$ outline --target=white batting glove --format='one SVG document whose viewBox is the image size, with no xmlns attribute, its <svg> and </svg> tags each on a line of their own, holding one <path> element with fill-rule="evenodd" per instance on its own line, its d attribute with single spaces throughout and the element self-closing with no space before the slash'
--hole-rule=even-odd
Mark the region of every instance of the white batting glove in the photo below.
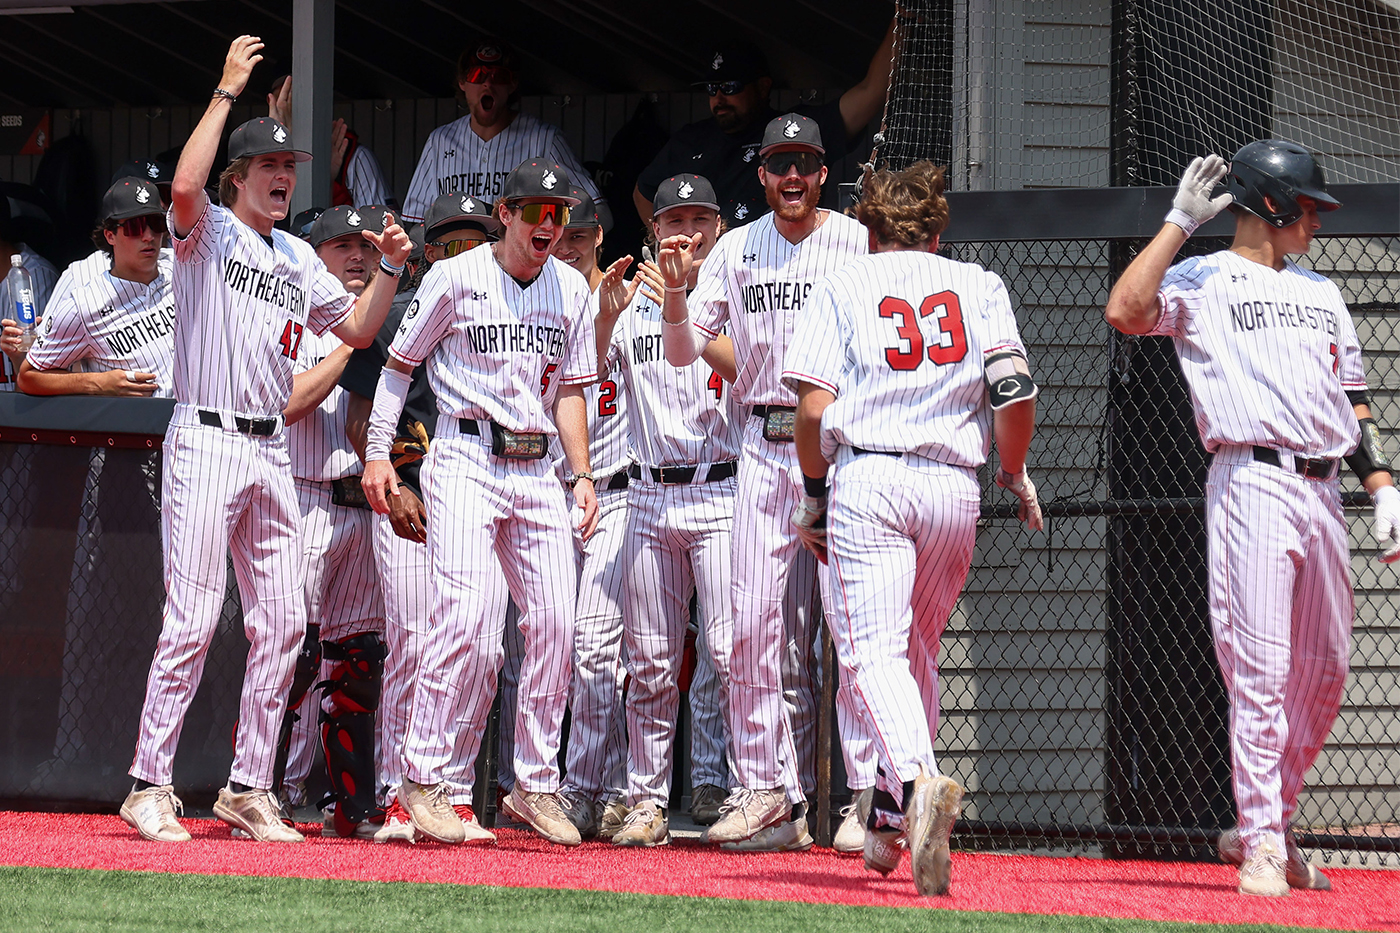
<svg viewBox="0 0 1400 933">
<path fill-rule="evenodd" d="M 1374 504 L 1373 523 L 1373 535 L 1384 552 L 1378 557 L 1382 563 L 1390 563 L 1400 559 L 1400 491 L 1393 486 L 1381 486 L 1372 495 Z"/>
<path fill-rule="evenodd" d="M 1018 513 L 1018 517 L 1030 531 L 1038 531 L 1044 528 L 1043 513 L 1037 497 L 1036 489 L 1024 470 L 1015 474 L 999 469 L 996 478 L 996 484 L 1016 495 L 1021 501 Z"/>
<path fill-rule="evenodd" d="M 1204 158 L 1198 156 L 1188 165 L 1182 177 L 1170 211 L 1164 219 L 1181 227 L 1188 237 L 1201 225 L 1211 219 L 1233 202 L 1233 195 L 1226 193 L 1210 199 L 1210 192 L 1224 177 L 1228 169 L 1228 163 L 1220 156 L 1212 154 Z"/>
<path fill-rule="evenodd" d="M 826 496 L 816 497 L 804 494 L 791 516 L 791 524 L 805 547 L 813 552 L 824 563 L 827 558 L 826 514 L 827 500 Z"/>
</svg>

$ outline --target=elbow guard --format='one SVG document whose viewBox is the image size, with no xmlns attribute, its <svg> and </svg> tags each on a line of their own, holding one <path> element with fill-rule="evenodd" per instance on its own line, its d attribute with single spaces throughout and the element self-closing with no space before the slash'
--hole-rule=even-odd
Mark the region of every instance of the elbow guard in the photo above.
<svg viewBox="0 0 1400 933">
<path fill-rule="evenodd" d="M 1378 471 L 1384 471 L 1394 476 L 1394 471 L 1384 450 L 1378 426 L 1373 418 L 1360 419 L 1361 439 L 1356 450 L 1345 458 L 1348 464 L 1357 476 L 1363 483 L 1369 475 Z"/>
<path fill-rule="evenodd" d="M 1009 349 L 997 351 L 984 361 L 984 380 L 987 386 L 992 410 L 998 410 L 1016 402 L 1033 399 L 1038 393 L 1038 388 L 1030 376 L 1028 361 L 1019 351 Z"/>
</svg>

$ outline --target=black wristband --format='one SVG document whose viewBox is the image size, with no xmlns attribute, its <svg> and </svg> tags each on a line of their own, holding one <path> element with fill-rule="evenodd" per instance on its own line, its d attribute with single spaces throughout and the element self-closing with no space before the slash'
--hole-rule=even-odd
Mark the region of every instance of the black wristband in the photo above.
<svg viewBox="0 0 1400 933">
<path fill-rule="evenodd" d="M 816 498 L 821 498 L 827 496 L 827 482 L 825 476 L 817 478 L 812 477 L 804 474 L 803 478 L 804 482 L 804 490 L 807 495 Z"/>
</svg>

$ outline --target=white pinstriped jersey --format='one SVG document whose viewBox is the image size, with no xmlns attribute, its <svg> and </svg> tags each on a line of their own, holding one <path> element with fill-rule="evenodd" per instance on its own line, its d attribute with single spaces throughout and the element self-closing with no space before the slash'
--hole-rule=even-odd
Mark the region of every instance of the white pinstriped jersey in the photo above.
<svg viewBox="0 0 1400 933">
<path fill-rule="evenodd" d="M 70 290 L 80 287 L 109 271 L 111 267 L 112 257 L 108 252 L 98 249 L 82 259 L 72 262 L 60 275 L 49 300 L 55 300 Z M 173 261 L 173 251 L 165 247 L 161 252 L 161 260 Z"/>
<path fill-rule="evenodd" d="M 421 222 L 432 202 L 440 195 L 455 191 L 495 201 L 500 195 L 505 177 L 525 160 L 538 157 L 554 161 L 565 169 L 571 182 L 585 189 L 596 202 L 600 194 L 591 176 L 580 163 L 557 127 L 542 122 L 528 113 L 517 113 L 509 125 L 490 140 L 484 140 L 470 128 L 470 114 L 434 129 L 425 143 L 403 206 L 404 219 L 414 223 Z"/>
<path fill-rule="evenodd" d="M 341 324 L 352 313 L 355 301 L 306 242 L 274 229 L 273 246 L 226 208 L 209 204 L 185 239 L 173 238 L 176 261 L 172 278 L 177 310 L 174 377 L 176 400 L 206 408 L 230 410 L 259 418 L 280 415 L 291 395 L 293 370 L 307 325 L 317 334 Z"/>
<path fill-rule="evenodd" d="M 1289 262 L 1281 272 L 1227 250 L 1181 262 L 1169 269 L 1157 297 L 1162 313 L 1152 334 L 1172 336 L 1192 398 L 1198 429 L 1207 451 L 1223 446 L 1264 446 L 1298 452 L 1313 457 L 1339 458 L 1353 452 L 1359 441 L 1359 425 L 1346 392 L 1366 389 L 1366 380 L 1356 330 L 1338 288 L 1325 277 Z"/>
<path fill-rule="evenodd" d="M 24 257 L 25 268 L 29 271 L 34 291 L 35 312 L 36 318 L 42 316 L 53 292 L 59 275 L 55 267 L 40 255 L 34 252 L 26 244 L 20 244 L 18 252 Z M 15 380 L 16 372 L 8 356 L 0 353 L 0 364 L 3 368 L 0 378 L 0 391 L 15 391 Z M 17 320 L 14 300 L 6 293 L 4 310 L 0 317 Z"/>
<path fill-rule="evenodd" d="M 611 341 L 608 362 L 613 371 L 624 376 L 632 443 L 636 461 L 647 466 L 693 465 L 737 460 L 743 440 L 743 419 L 732 389 L 702 359 L 680 369 L 667 362 L 663 349 L 661 308 L 638 291 L 631 305 L 619 317 Z"/>
<path fill-rule="evenodd" d="M 27 358 L 34 370 L 69 369 L 80 372 L 102 372 L 127 369 L 156 374 L 157 390 L 154 397 L 168 398 L 173 396 L 174 297 L 171 284 L 172 257 L 163 252 L 157 263 L 157 277 L 148 284 L 117 278 L 105 271 L 55 298 L 48 306 L 40 332 Z"/>
<path fill-rule="evenodd" d="M 425 276 L 388 351 L 392 357 L 413 367 L 426 360 L 428 377 L 442 416 L 495 421 L 511 431 L 557 434 L 551 411 L 559 385 L 586 385 L 596 380 L 596 348 L 587 281 L 580 273 L 551 256 L 531 285 L 523 289 L 496 261 L 493 250 L 484 247 L 435 263 Z"/>
<path fill-rule="evenodd" d="M 319 405 L 303 418 L 287 427 L 288 449 L 293 477 L 324 482 L 363 473 L 362 463 L 349 442 L 346 432 L 348 393 L 337 384 Z M 305 372 L 321 362 L 329 354 L 343 344 L 340 339 L 329 333 L 321 335 L 306 333 L 303 340 L 293 373 Z"/>
<path fill-rule="evenodd" d="M 784 367 L 783 382 L 792 388 L 804 381 L 830 390 L 837 398 L 822 417 L 822 449 L 829 459 L 840 444 L 882 451 L 912 452 L 955 466 L 976 467 L 986 460 L 992 414 L 983 380 L 986 355 L 1009 347 L 1025 353 L 1002 279 L 974 264 L 954 261 L 924 251 L 896 251 L 861 257 L 831 275 L 813 291 L 808 309 L 798 323 Z"/>
<path fill-rule="evenodd" d="M 629 414 L 625 383 L 621 374 L 616 372 L 585 388 L 584 392 L 588 413 L 588 427 L 590 464 L 596 476 L 605 476 L 624 470 L 630 462 L 629 445 Z M 597 315 L 599 299 L 595 291 L 590 296 L 587 313 L 591 321 Z"/>
<path fill-rule="evenodd" d="M 687 300 L 692 322 L 712 338 L 726 326 L 734 343 L 737 367 L 734 391 L 740 403 L 749 406 L 767 404 L 795 406 L 797 396 L 779 381 L 793 329 L 816 282 L 856 257 L 867 253 L 868 239 L 865 226 L 837 212 L 823 211 L 825 219 L 809 236 L 794 246 L 777 231 L 771 211 L 756 221 L 722 236 L 702 265 L 696 287 Z"/>
<path fill-rule="evenodd" d="M 345 174 L 345 186 L 351 193 L 355 206 L 376 205 L 384 205 L 394 196 L 372 151 L 361 145 L 357 145 L 346 167 Z"/>
</svg>

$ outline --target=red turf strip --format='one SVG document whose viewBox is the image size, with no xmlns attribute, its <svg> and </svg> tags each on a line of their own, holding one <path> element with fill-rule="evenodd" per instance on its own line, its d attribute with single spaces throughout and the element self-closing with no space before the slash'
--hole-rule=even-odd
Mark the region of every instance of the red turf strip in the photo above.
<svg viewBox="0 0 1400 933">
<path fill-rule="evenodd" d="M 521 831 L 500 830 L 500 844 L 486 848 L 320 839 L 320 825 L 299 826 L 310 838 L 306 845 L 259 844 L 231 839 L 228 827 L 216 820 L 183 820 L 195 840 L 180 845 L 144 842 L 116 816 L 0 812 L 0 864 L 163 872 L 522 886 L 899 907 L 921 907 L 1036 914 L 1062 914 L 1219 923 L 1253 923 L 1354 930 L 1400 931 L 1400 871 L 1328 868 L 1332 892 L 1298 892 L 1279 900 L 1245 897 L 1235 893 L 1236 869 L 1222 865 L 953 853 L 953 891 L 947 898 L 921 898 L 914 891 L 908 860 L 887 880 L 864 870 L 859 856 L 841 856 L 824 849 L 782 854 L 735 854 L 688 842 L 661 848 L 621 850 L 603 842 L 568 850 Z"/>
</svg>

